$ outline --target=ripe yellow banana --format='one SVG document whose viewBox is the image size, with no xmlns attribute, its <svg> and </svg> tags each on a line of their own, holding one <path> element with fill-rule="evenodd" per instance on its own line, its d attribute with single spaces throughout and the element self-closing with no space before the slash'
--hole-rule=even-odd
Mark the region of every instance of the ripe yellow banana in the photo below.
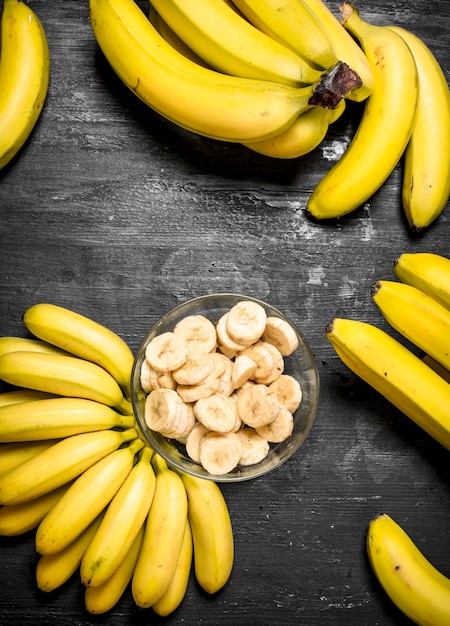
<svg viewBox="0 0 450 626">
<path fill-rule="evenodd" d="M 8 442 L 31 441 L 46 439 L 59 439 L 81 433 L 114 428 L 129 428 L 135 425 L 134 415 L 123 416 L 105 404 L 81 398 L 56 397 L 53 398 L 0 407 L 0 442 Z"/>
<path fill-rule="evenodd" d="M 346 366 L 380 393 L 395 406 L 447 449 L 450 449 L 450 415 L 448 409 L 450 405 L 450 385 L 404 346 L 384 331 L 368 323 L 348 319 L 336 318 L 327 326 L 326 335 L 337 354 Z"/>
<path fill-rule="evenodd" d="M 403 282 L 416 287 L 431 297 L 450 310 L 450 259 L 438 254 L 426 252 L 420 253 L 403 253 L 396 260 L 394 264 L 393 271 L 397 278 Z"/>
<path fill-rule="evenodd" d="M 86 552 L 82 559 L 80 571 L 82 583 L 87 586 L 96 586 L 101 585 L 112 576 L 130 550 L 132 545 L 145 521 L 152 502 L 155 488 L 155 475 L 150 461 L 153 451 L 147 445 L 141 452 L 139 459 L 109 504 L 102 522 Z"/>
<path fill-rule="evenodd" d="M 36 567 L 36 580 L 38 588 L 46 592 L 50 592 L 62 586 L 76 571 L 79 567 L 84 553 L 91 541 L 102 520 L 103 514 L 100 514 L 78 537 L 65 548 L 57 553 L 40 556 Z"/>
<path fill-rule="evenodd" d="M 37 527 L 46 514 L 53 508 L 67 490 L 69 485 L 64 485 L 33 500 L 21 504 L 11 505 L 5 505 L 0 508 L 0 535 L 9 536 L 16 536 L 27 532 Z"/>
<path fill-rule="evenodd" d="M 132 469 L 136 454 L 144 445 L 140 439 L 135 439 L 132 443 L 112 452 L 90 467 L 78 477 L 55 506 L 41 522 L 36 532 L 36 549 L 39 554 L 53 554 L 63 549 L 78 537 L 103 510 L 110 502 Z"/>
<path fill-rule="evenodd" d="M 418 36 L 403 28 L 391 26 L 389 27 L 404 39 L 412 52 L 417 66 L 419 81 L 419 93 L 417 110 L 410 140 L 405 152 L 402 194 L 402 199 L 405 215 L 412 230 L 417 232 L 427 227 L 442 213 L 448 202 L 450 191 L 450 93 L 444 73 L 432 51 Z"/>
<path fill-rule="evenodd" d="M 349 33 L 342 25 L 337 17 L 322 0 L 303 0 L 304 4 L 308 6 L 327 33 L 333 50 L 337 58 L 346 63 L 357 73 L 361 80 L 361 85 L 351 90 L 346 97 L 350 100 L 361 102 L 371 95 L 374 85 L 374 78 L 372 69 L 365 54 L 361 48 Z"/>
<path fill-rule="evenodd" d="M 22 351 L 32 351 L 56 354 L 67 354 L 67 353 L 53 345 L 41 340 L 35 339 L 12 336 L 2 336 L 0 339 L 0 356 L 9 352 Z"/>
<path fill-rule="evenodd" d="M 52 445 L 0 477 L 0 504 L 19 504 L 40 496 L 60 486 L 69 482 L 81 474 L 88 468 L 115 450 L 121 445 L 137 437 L 137 431 L 133 429 L 128 429 L 123 432 L 108 430 L 84 433 L 63 439 Z"/>
<path fill-rule="evenodd" d="M 132 414 L 131 403 L 124 397 L 121 389 L 113 377 L 100 366 L 84 359 L 73 356 L 25 351 L 6 353 L 0 357 L 0 378 L 10 384 L 64 396 L 85 398 L 99 402 L 115 408 L 125 414 Z"/>
<path fill-rule="evenodd" d="M 216 139 L 234 142 L 249 142 L 280 134 L 305 110 L 312 105 L 308 102 L 314 93 L 317 106 L 321 103 L 321 95 L 316 84 L 298 88 L 271 82 L 226 75 L 197 65 L 178 52 L 163 39 L 133 0 L 90 0 L 90 13 L 92 29 L 99 45 L 113 69 L 127 86 L 148 105 L 164 117 L 193 132 Z"/>
<path fill-rule="evenodd" d="M 152 606 L 154 612 L 161 616 L 167 616 L 177 609 L 183 600 L 186 593 L 189 581 L 192 564 L 193 554 L 193 546 L 192 535 L 188 519 L 186 519 L 186 526 L 180 555 L 175 572 L 171 582 L 165 594 L 156 602 Z"/>
<path fill-rule="evenodd" d="M 48 440 L 28 442 L 24 442 L 4 443 L 0 444 L 0 475 L 7 473 L 22 463 L 32 458 L 41 452 L 45 450 L 55 443 L 57 442 L 53 440 Z"/>
<path fill-rule="evenodd" d="M 233 0 L 234 3 L 252 24 L 275 40 L 289 47 L 315 68 L 327 69 L 336 63 L 338 59 L 333 51 L 331 42 L 326 31 L 303 0 Z"/>
<path fill-rule="evenodd" d="M 408 46 L 399 35 L 386 27 L 369 24 L 362 20 L 357 10 L 347 1 L 340 6 L 344 19 L 344 25 L 360 42 L 374 73 L 374 86 L 372 94 L 367 100 L 362 118 L 354 137 L 343 155 L 316 186 L 307 204 L 307 212 L 316 219 L 327 219 L 339 217 L 359 207 L 377 191 L 395 168 L 405 149 L 411 133 L 417 102 L 418 89 L 416 64 Z"/>
<path fill-rule="evenodd" d="M 223 0 L 152 0 L 151 4 L 175 33 L 211 67 L 226 74 L 248 78 L 277 82 L 293 86 L 307 85 L 319 81 L 321 72 L 289 48 L 266 34 L 254 26 L 235 11 Z M 337 59 L 333 57 L 332 61 L 327 67 L 336 63 Z"/>
<path fill-rule="evenodd" d="M 38 303 L 27 309 L 23 315 L 23 322 L 30 332 L 40 339 L 81 358 L 93 362 L 107 370 L 120 386 L 129 400 L 130 398 L 130 381 L 134 358 L 132 351 L 123 339 L 113 331 L 99 323 L 85 316 L 64 307 L 48 303 Z"/>
<path fill-rule="evenodd" d="M 169 469 L 164 459 L 157 454 L 153 455 L 152 462 L 156 475 L 156 482 L 154 495 L 151 507 L 146 521 L 143 540 L 132 581 L 132 593 L 137 606 L 144 608 L 150 607 L 165 594 L 175 573 L 181 550 L 187 516 L 187 496 L 181 479 L 173 470 Z"/>
<path fill-rule="evenodd" d="M 37 400 L 47 399 L 52 397 L 56 397 L 55 394 L 51 394 L 30 389 L 18 389 L 16 390 L 0 393 L 0 407 L 23 403 L 24 402 L 29 402 Z"/>
<path fill-rule="evenodd" d="M 433 566 L 419 549 L 402 527 L 398 524 L 387 514 L 380 514 L 373 518 L 369 524 L 366 545 L 370 564 L 383 588 L 397 607 L 414 622 L 423 626 L 447 626 L 450 622 L 450 580 Z"/>
<path fill-rule="evenodd" d="M 320 107 L 315 107 L 307 111 L 298 117 L 287 130 L 275 137 L 261 141 L 244 145 L 253 151 L 273 158 L 288 159 L 297 158 L 309 153 L 313 150 L 322 142 L 326 135 L 330 124 L 332 123 L 342 115 L 345 109 L 345 101 L 343 98 L 335 109 L 324 109 Z"/>
<path fill-rule="evenodd" d="M 234 560 L 234 541 L 232 527 L 228 509 L 222 493 L 218 485 L 213 481 L 208 480 L 181 473 L 180 475 L 186 490 L 188 498 L 188 516 L 193 537 L 194 555 L 194 566 L 196 578 L 200 586 L 209 594 L 213 594 L 222 588 L 230 578 Z"/>
<path fill-rule="evenodd" d="M 433 357 L 446 368 L 450 370 L 450 311 L 444 307 L 432 298 L 415 287 L 400 282 L 381 280 L 373 284 L 371 292 L 372 298 L 389 324 L 412 343 Z"/>
<path fill-rule="evenodd" d="M 144 532 L 144 528 L 142 525 L 130 549 L 123 560 L 113 574 L 102 584 L 94 587 L 90 586 L 85 588 L 85 605 L 90 614 L 101 614 L 105 613 L 113 608 L 121 598 L 132 578 L 140 551 Z"/>
<path fill-rule="evenodd" d="M 27 140 L 41 113 L 46 99 L 50 73 L 50 56 L 45 32 L 38 18 L 29 6 L 19 0 L 5 0 L 1 19 L 0 86 L 0 169 L 10 162 Z"/>
</svg>

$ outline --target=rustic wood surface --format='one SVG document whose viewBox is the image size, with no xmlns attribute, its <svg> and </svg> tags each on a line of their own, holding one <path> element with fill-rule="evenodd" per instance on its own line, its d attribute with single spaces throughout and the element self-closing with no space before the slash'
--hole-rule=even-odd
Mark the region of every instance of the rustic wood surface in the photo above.
<svg viewBox="0 0 450 626">
<path fill-rule="evenodd" d="M 201 593 L 193 578 L 182 606 L 166 620 L 135 607 L 129 590 L 109 615 L 94 618 L 84 610 L 82 586 L 76 576 L 50 596 L 37 591 L 34 575 L 36 560 L 32 533 L 17 538 L 0 538 L 0 624 L 94 625 L 193 624 L 252 626 L 279 624 L 389 626 L 409 623 L 388 599 L 371 572 L 365 553 L 366 526 L 373 515 L 384 510 L 403 525 L 426 555 L 441 570 L 450 576 L 450 466 L 447 452 L 344 367 L 325 338 L 325 325 L 335 316 L 347 316 L 387 327 L 369 295 L 374 280 L 392 278 L 392 262 L 403 251 L 431 251 L 449 256 L 450 208 L 420 238 L 409 234 L 400 207 L 401 163 L 376 195 L 359 210 L 331 224 L 314 224 L 303 212 L 310 192 L 352 138 L 362 105 L 349 106 L 345 116 L 334 125 L 322 145 L 310 155 L 294 161 L 278 161 L 253 154 L 242 146 L 221 143 L 191 135 L 162 119 L 134 97 L 119 81 L 99 50 L 90 28 L 87 1 L 48 2 L 29 0 L 47 31 L 52 63 L 51 83 L 43 114 L 24 150 L 0 175 L 0 335 L 26 335 L 20 316 L 30 304 L 47 300 L 82 312 L 116 330 L 135 350 L 150 327 L 168 309 L 195 296 L 227 290 L 267 300 L 293 319 L 305 334 L 315 354 L 321 378 L 321 397 L 316 423 L 304 447 L 279 469 L 255 481 L 222 486 L 234 525 L 236 556 L 231 580 L 215 598 Z M 377 24 L 394 23 L 411 29 L 429 44 L 449 78 L 450 6 L 447 1 L 360 1 L 362 17 Z"/>
</svg>

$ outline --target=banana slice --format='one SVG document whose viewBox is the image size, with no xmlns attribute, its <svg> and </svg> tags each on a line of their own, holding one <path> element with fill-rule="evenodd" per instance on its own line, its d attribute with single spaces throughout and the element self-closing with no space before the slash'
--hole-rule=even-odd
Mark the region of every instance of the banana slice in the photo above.
<svg viewBox="0 0 450 626">
<path fill-rule="evenodd" d="M 259 341 L 239 353 L 239 355 L 245 355 L 251 359 L 252 361 L 256 363 L 256 369 L 252 376 L 252 380 L 258 382 L 264 380 L 271 375 L 275 365 L 272 352 L 268 348 L 266 343 L 262 341 Z"/>
<path fill-rule="evenodd" d="M 189 357 L 187 361 L 179 368 L 172 373 L 173 378 L 178 384 L 187 385 L 194 385 L 203 382 L 211 373 L 215 367 L 215 363 L 213 358 L 208 354 L 193 357 Z"/>
<path fill-rule="evenodd" d="M 248 346 L 258 341 L 262 335 L 266 327 L 267 316 L 264 308 L 256 302 L 244 300 L 234 305 L 229 311 L 226 323 L 227 332 L 233 341 Z"/>
<path fill-rule="evenodd" d="M 177 430 L 172 436 L 172 438 L 175 438 L 180 441 L 185 443 L 190 433 L 194 427 L 197 423 L 196 417 L 195 417 L 192 404 L 183 402 L 182 412 Z"/>
<path fill-rule="evenodd" d="M 155 389 L 162 388 L 166 388 L 174 390 L 176 387 L 176 383 L 170 371 L 166 372 L 160 372 L 151 368 L 147 360 L 144 360 L 141 367 L 141 375 L 140 379 L 143 390 L 147 393 Z"/>
<path fill-rule="evenodd" d="M 262 334 L 261 339 L 277 347 L 280 352 L 283 356 L 287 356 L 293 353 L 298 348 L 298 336 L 288 322 L 275 316 L 267 316 L 266 327 Z"/>
<path fill-rule="evenodd" d="M 167 437 L 167 433 L 172 433 L 178 425 L 183 412 L 183 401 L 176 391 L 162 388 L 156 389 L 150 392 L 146 399 L 144 416 L 146 424 L 150 429 L 158 432 Z"/>
<path fill-rule="evenodd" d="M 234 389 L 232 380 L 233 366 L 233 362 L 229 358 L 224 355 L 220 355 L 224 360 L 225 366 L 223 371 L 219 377 L 219 385 L 218 392 L 225 396 L 229 396 L 233 393 Z"/>
<path fill-rule="evenodd" d="M 273 363 L 272 370 L 267 376 L 263 377 L 257 377 L 256 372 L 253 375 L 255 382 L 264 384 L 268 385 L 280 377 L 284 370 L 285 365 L 283 356 L 275 346 L 267 342 L 261 342 L 264 346 L 264 347 L 271 355 Z"/>
<path fill-rule="evenodd" d="M 238 464 L 242 454 L 242 444 L 240 439 L 237 434 L 232 432 L 226 433 L 208 432 L 202 439 L 200 445 L 200 463 L 206 471 L 212 474 L 221 475 L 226 474 L 233 470 Z"/>
<path fill-rule="evenodd" d="M 243 423 L 254 428 L 261 427 L 270 424 L 277 416 L 280 406 L 275 394 L 271 392 L 267 386 L 262 384 L 256 384 L 245 389 L 238 395 L 237 404 L 237 408 L 238 414 Z"/>
<path fill-rule="evenodd" d="M 235 434 L 240 438 L 242 446 L 242 453 L 239 461 L 239 465 L 244 465 L 244 466 L 256 464 L 263 460 L 267 455 L 270 449 L 270 445 L 267 440 L 262 437 L 253 428 L 243 427 Z"/>
<path fill-rule="evenodd" d="M 250 357 L 245 354 L 237 355 L 233 362 L 232 369 L 232 386 L 234 390 L 239 388 L 250 379 L 257 369 L 257 365 Z"/>
<path fill-rule="evenodd" d="M 279 405 L 280 409 L 277 416 L 271 423 L 264 426 L 258 427 L 255 430 L 261 437 L 272 443 L 279 443 L 285 440 L 292 434 L 294 425 L 294 419 L 292 413 L 283 405 Z"/>
<path fill-rule="evenodd" d="M 207 382 L 200 383 L 196 385 L 177 385 L 177 392 L 185 403 L 194 403 L 200 399 L 206 398 L 219 390 L 219 378 L 215 377 Z"/>
<path fill-rule="evenodd" d="M 201 442 L 204 436 L 211 431 L 200 422 L 196 421 L 195 425 L 193 427 L 187 436 L 185 445 L 188 456 L 195 462 L 200 463 L 200 448 Z"/>
<path fill-rule="evenodd" d="M 301 402 L 302 398 L 302 389 L 298 380 L 291 375 L 283 374 L 276 380 L 269 384 L 269 388 L 277 397 L 279 402 L 287 408 L 291 413 L 295 413 Z"/>
<path fill-rule="evenodd" d="M 176 370 L 182 366 L 187 360 L 189 352 L 189 345 L 186 339 L 176 333 L 169 331 L 153 338 L 146 347 L 145 355 L 150 367 L 158 371 L 164 372 Z"/>
<path fill-rule="evenodd" d="M 216 349 L 217 341 L 216 329 L 214 325 L 209 319 L 202 315 L 189 315 L 178 322 L 175 326 L 173 331 L 176 335 L 181 337 L 187 342 L 189 355 L 190 357 L 210 353 Z"/>
<path fill-rule="evenodd" d="M 230 398 L 216 393 L 206 398 L 198 400 L 194 405 L 194 413 L 197 419 L 207 428 L 211 431 L 222 433 L 232 432 L 236 425 L 237 409 L 235 402 Z"/>
<path fill-rule="evenodd" d="M 229 334 L 227 328 L 227 323 L 229 312 L 227 312 L 220 317 L 216 324 L 216 329 L 218 345 L 218 350 L 231 359 L 239 352 L 245 349 L 248 345 L 241 344 L 233 340 Z"/>
</svg>

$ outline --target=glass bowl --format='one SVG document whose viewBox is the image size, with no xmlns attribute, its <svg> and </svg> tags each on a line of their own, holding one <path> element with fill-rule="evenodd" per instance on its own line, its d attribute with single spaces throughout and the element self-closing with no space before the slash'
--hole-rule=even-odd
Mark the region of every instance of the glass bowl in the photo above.
<svg viewBox="0 0 450 626">
<path fill-rule="evenodd" d="M 231 482 L 242 481 L 258 477 L 274 469 L 290 458 L 301 446 L 310 432 L 316 417 L 319 395 L 319 376 L 314 357 L 306 339 L 294 324 L 282 313 L 270 305 L 257 299 L 244 295 L 229 293 L 202 296 L 181 304 L 166 314 L 151 328 L 138 349 L 133 368 L 131 384 L 131 398 L 137 422 L 144 440 L 172 466 L 179 470 L 197 477 L 209 479 L 218 482 Z M 298 348 L 290 355 L 284 357 L 284 374 L 289 374 L 299 381 L 302 389 L 302 400 L 294 415 L 294 425 L 292 435 L 280 443 L 271 443 L 269 452 L 263 460 L 253 465 L 239 465 L 227 474 L 213 474 L 208 472 L 198 463 L 192 460 L 188 455 L 184 444 L 174 439 L 170 439 L 150 429 L 145 422 L 145 403 L 147 395 L 141 385 L 141 370 L 145 357 L 145 351 L 148 344 L 154 337 L 168 331 L 172 331 L 178 322 L 189 315 L 203 315 L 214 323 L 237 303 L 243 300 L 249 300 L 257 303 L 265 309 L 267 315 L 278 317 L 288 322 L 298 337 Z"/>
</svg>

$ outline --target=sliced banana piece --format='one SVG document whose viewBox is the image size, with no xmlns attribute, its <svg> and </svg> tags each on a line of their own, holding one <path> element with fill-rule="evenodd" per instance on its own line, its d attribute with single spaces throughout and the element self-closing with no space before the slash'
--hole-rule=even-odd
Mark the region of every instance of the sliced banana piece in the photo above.
<svg viewBox="0 0 450 626">
<path fill-rule="evenodd" d="M 153 338 L 148 344 L 145 351 L 146 358 L 151 368 L 161 372 L 173 371 L 181 367 L 187 360 L 189 353 L 189 345 L 185 338 L 170 331 L 168 331 Z"/>
<path fill-rule="evenodd" d="M 170 371 L 166 372 L 162 372 L 155 370 L 151 367 L 145 358 L 141 367 L 141 385 L 146 394 L 155 389 L 161 388 L 176 389 L 176 383 Z"/>
<path fill-rule="evenodd" d="M 256 384 L 245 389 L 239 395 L 236 403 L 238 414 L 244 424 L 256 428 L 270 424 L 277 416 L 280 406 L 275 394 L 271 392 L 267 386 L 262 384 Z"/>
<path fill-rule="evenodd" d="M 215 367 L 215 363 L 214 360 L 210 354 L 191 357 L 179 368 L 172 373 L 173 378 L 178 384 L 187 385 L 194 385 L 203 382 L 211 373 Z"/>
<path fill-rule="evenodd" d="M 201 442 L 204 436 L 209 432 L 210 432 L 208 428 L 204 426 L 201 422 L 196 421 L 195 425 L 191 430 L 186 439 L 186 451 L 189 457 L 195 462 L 200 463 L 200 448 Z"/>
<path fill-rule="evenodd" d="M 218 350 L 231 359 L 239 352 L 245 349 L 247 345 L 239 343 L 233 340 L 229 334 L 227 328 L 227 323 L 229 312 L 227 312 L 220 317 L 216 325 L 216 329 L 218 345 Z"/>
<path fill-rule="evenodd" d="M 298 380 L 292 376 L 287 374 L 283 374 L 277 379 L 269 384 L 269 388 L 277 397 L 279 402 L 287 408 L 291 413 L 295 413 L 301 403 L 302 397 L 302 389 Z"/>
<path fill-rule="evenodd" d="M 291 325 L 284 319 L 273 316 L 268 316 L 266 322 L 266 327 L 262 335 L 261 339 L 277 347 L 280 352 L 283 356 L 287 356 L 293 353 L 298 348 L 298 337 Z"/>
<path fill-rule="evenodd" d="M 264 308 L 256 302 L 244 300 L 234 305 L 229 311 L 226 323 L 227 332 L 231 339 L 239 344 L 247 345 L 248 346 L 258 341 L 262 335 L 266 327 L 267 316 Z"/>
<path fill-rule="evenodd" d="M 181 337 L 187 342 L 189 355 L 192 357 L 198 355 L 210 353 L 216 349 L 217 339 L 216 329 L 214 325 L 209 319 L 202 315 L 189 315 L 178 322 L 175 326 L 173 331 L 176 335 Z"/>
<path fill-rule="evenodd" d="M 279 405 L 280 409 L 275 419 L 270 423 L 264 426 L 258 427 L 254 430 L 263 438 L 272 443 L 279 443 L 285 440 L 292 434 L 294 425 L 294 419 L 292 413 L 283 405 Z"/>
<path fill-rule="evenodd" d="M 233 389 L 238 389 L 244 385 L 252 376 L 255 372 L 257 368 L 257 364 L 246 354 L 241 354 L 236 356 L 232 366 L 232 385 Z"/>
<path fill-rule="evenodd" d="M 183 411 L 183 401 L 176 391 L 162 388 L 156 389 L 150 392 L 146 399 L 145 406 L 145 422 L 150 429 L 163 434 L 173 431 L 174 427 L 177 427 Z"/>
<path fill-rule="evenodd" d="M 268 375 L 264 377 L 260 376 L 256 378 L 256 372 L 253 376 L 254 380 L 258 383 L 260 383 L 268 385 L 274 381 L 279 378 L 284 371 L 284 359 L 282 355 L 277 348 L 273 345 L 267 342 L 261 342 L 264 347 L 271 355 L 273 364 L 272 369 Z"/>
<path fill-rule="evenodd" d="M 202 439 L 200 445 L 200 462 L 204 469 L 211 474 L 222 475 L 226 474 L 233 470 L 238 464 L 242 454 L 242 444 L 240 439 L 237 434 L 232 432 L 226 433 L 208 432 Z"/>
<path fill-rule="evenodd" d="M 212 431 L 223 433 L 232 432 L 236 425 L 237 409 L 235 402 L 229 397 L 216 393 L 206 398 L 200 399 L 195 403 L 193 408 L 196 418 L 207 428 Z"/>
<path fill-rule="evenodd" d="M 258 463 L 266 457 L 270 448 L 269 442 L 258 434 L 256 430 L 252 428 L 245 427 L 238 430 L 236 434 L 240 438 L 242 446 L 242 453 L 238 464 L 246 466 Z"/>
<path fill-rule="evenodd" d="M 265 379 L 270 376 L 275 366 L 273 355 L 270 349 L 268 348 L 266 343 L 262 341 L 259 341 L 239 353 L 239 355 L 245 355 L 251 359 L 252 361 L 256 363 L 256 369 L 252 376 L 252 380 L 258 382 Z"/>
<path fill-rule="evenodd" d="M 232 380 L 233 366 L 233 362 L 229 358 L 224 355 L 220 355 L 224 360 L 224 364 L 225 366 L 223 371 L 219 377 L 219 384 L 218 393 L 221 393 L 222 395 L 229 396 L 233 393 L 234 389 Z"/>
</svg>

